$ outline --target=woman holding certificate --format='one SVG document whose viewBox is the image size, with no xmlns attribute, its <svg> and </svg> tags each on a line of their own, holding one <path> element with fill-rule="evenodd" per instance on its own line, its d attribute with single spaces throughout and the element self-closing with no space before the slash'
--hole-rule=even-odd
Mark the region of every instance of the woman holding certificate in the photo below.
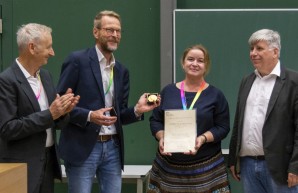
<svg viewBox="0 0 298 193">
<path fill-rule="evenodd" d="M 229 193 L 230 191 L 224 158 L 221 152 L 221 142 L 227 135 L 230 129 L 229 124 L 229 110 L 227 100 L 221 91 L 208 83 L 204 79 L 210 68 L 210 60 L 208 52 L 204 46 L 200 45 L 194 45 L 184 51 L 181 62 L 185 75 L 185 79 L 180 82 L 167 85 L 161 92 L 161 105 L 154 110 L 150 119 L 150 123 L 152 134 L 159 142 L 159 147 L 150 173 L 147 193 L 167 193 L 172 192 L 195 193 Z"/>
</svg>

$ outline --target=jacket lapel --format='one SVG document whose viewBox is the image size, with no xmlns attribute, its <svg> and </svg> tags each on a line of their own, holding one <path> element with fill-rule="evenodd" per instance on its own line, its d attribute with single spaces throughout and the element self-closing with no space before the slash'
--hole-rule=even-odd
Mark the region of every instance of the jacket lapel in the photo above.
<svg viewBox="0 0 298 193">
<path fill-rule="evenodd" d="M 266 114 L 265 122 L 266 121 L 274 106 L 274 104 L 275 104 L 281 90 L 284 84 L 286 78 L 285 75 L 285 69 L 281 67 L 281 72 L 280 77 L 277 77 L 276 80 L 275 84 L 273 88 L 271 96 L 269 102 Z"/>
<path fill-rule="evenodd" d="M 37 100 L 35 95 L 29 83 L 21 70 L 17 64 L 18 63 L 14 63 L 12 66 L 14 72 L 17 80 L 20 84 L 21 87 L 28 98 L 33 108 L 36 112 L 41 110 Z"/>
<path fill-rule="evenodd" d="M 44 70 L 41 69 L 40 71 L 40 75 L 43 88 L 48 99 L 48 105 L 50 106 L 53 101 L 55 100 L 55 95 L 56 97 L 55 93 L 57 93 L 51 89 L 53 88 L 52 86 L 50 77 L 46 74 Z"/>
<path fill-rule="evenodd" d="M 113 101 L 114 99 L 113 103 L 115 103 L 114 105 L 116 109 L 118 107 L 118 103 L 117 99 L 119 88 L 119 83 L 123 81 L 120 80 L 120 74 L 119 76 L 120 72 L 119 67 L 116 61 L 114 68 L 114 81 L 113 79 L 114 87 L 114 97 Z"/>
<path fill-rule="evenodd" d="M 103 86 L 101 72 L 99 63 L 97 54 L 95 48 L 92 48 L 90 51 L 89 55 L 90 59 L 90 66 L 96 80 L 97 86 L 98 84 L 98 89 L 102 98 L 103 102 L 105 98 L 104 95 Z"/>
</svg>

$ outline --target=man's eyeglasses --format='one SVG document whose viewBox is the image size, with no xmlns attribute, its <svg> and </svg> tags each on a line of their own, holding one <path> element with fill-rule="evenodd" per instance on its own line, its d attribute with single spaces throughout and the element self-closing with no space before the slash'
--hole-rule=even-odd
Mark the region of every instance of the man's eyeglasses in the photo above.
<svg viewBox="0 0 298 193">
<path fill-rule="evenodd" d="M 105 30 L 108 35 L 112 35 L 116 32 L 117 35 L 121 35 L 121 31 L 122 32 L 120 29 L 106 28 L 100 28 L 104 30 Z"/>
</svg>

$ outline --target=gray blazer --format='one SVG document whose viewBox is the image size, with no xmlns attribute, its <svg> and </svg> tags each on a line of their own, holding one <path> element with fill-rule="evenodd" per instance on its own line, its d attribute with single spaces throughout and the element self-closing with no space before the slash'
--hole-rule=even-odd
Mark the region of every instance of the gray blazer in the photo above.
<svg viewBox="0 0 298 193">
<path fill-rule="evenodd" d="M 0 74 L 0 155 L 0 162 L 5 163 L 17 162 L 18 163 L 27 163 L 28 171 L 28 193 L 32 193 L 40 183 L 39 179 L 41 175 L 42 169 L 45 160 L 46 128 L 53 128 L 54 136 L 55 138 L 55 129 L 58 124 L 60 129 L 67 121 L 68 116 L 63 117 L 58 121 L 54 121 L 49 110 L 41 111 L 38 102 L 34 93 L 23 73 L 15 61 L 10 67 Z M 51 76 L 48 71 L 41 69 L 40 74 L 43 86 L 47 96 L 50 105 L 56 97 L 56 91 Z M 58 157 L 56 160 L 54 173 L 56 178 L 61 179 L 61 171 Z"/>
<path fill-rule="evenodd" d="M 270 99 L 262 132 L 263 144 L 265 159 L 269 168 L 269 170 L 276 182 L 283 184 L 287 184 L 287 177 L 289 172 L 298 175 L 298 73 L 287 69 L 281 66 L 281 74 L 276 80 Z M 256 77 L 254 73 L 253 73 L 243 79 L 239 89 L 238 98 L 232 135 L 231 138 L 229 152 L 229 166 L 235 166 L 238 168 L 239 153 L 241 146 L 241 141 L 246 101 L 252 85 Z"/>
</svg>

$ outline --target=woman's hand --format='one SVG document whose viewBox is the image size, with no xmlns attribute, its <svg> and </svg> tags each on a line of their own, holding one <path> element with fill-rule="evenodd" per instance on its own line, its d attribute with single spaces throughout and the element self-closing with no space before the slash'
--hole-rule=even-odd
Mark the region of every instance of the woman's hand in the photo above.
<svg viewBox="0 0 298 193">
<path fill-rule="evenodd" d="M 160 131 L 158 131 L 155 136 L 156 138 L 159 142 L 159 152 L 163 155 L 170 156 L 173 154 L 166 152 L 164 152 L 164 131 L 162 130 Z"/>
</svg>

